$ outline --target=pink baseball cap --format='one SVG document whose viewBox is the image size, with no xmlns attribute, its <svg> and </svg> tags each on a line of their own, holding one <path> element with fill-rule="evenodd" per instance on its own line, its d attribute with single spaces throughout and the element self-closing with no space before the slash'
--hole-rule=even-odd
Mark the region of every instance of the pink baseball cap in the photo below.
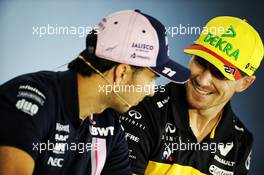
<svg viewBox="0 0 264 175">
<path fill-rule="evenodd" d="M 190 70 L 172 60 L 168 57 L 168 44 L 165 32 L 166 32 L 164 25 L 156 19 L 137 10 L 126 10 L 122 11 L 116 12 L 102 19 L 102 21 L 98 24 L 96 32 L 94 31 L 86 37 L 86 49 L 91 53 L 98 57 L 116 62 L 137 66 L 149 68 L 156 73 L 176 83 L 185 83 L 189 78 L 190 74 Z"/>
</svg>

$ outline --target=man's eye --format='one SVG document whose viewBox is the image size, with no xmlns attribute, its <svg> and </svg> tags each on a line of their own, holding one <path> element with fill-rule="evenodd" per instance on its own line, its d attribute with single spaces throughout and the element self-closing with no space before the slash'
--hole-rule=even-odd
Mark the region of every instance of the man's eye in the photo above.
<svg viewBox="0 0 264 175">
<path fill-rule="evenodd" d="M 212 72 L 213 76 L 220 80 L 229 80 L 219 71 L 215 72 Z"/>
<path fill-rule="evenodd" d="M 194 59 L 196 63 L 204 68 L 207 68 L 207 64 L 206 64 L 204 60 L 203 62 L 203 60 L 199 58 L 196 58 Z"/>
<path fill-rule="evenodd" d="M 215 67 L 209 63 L 205 60 L 201 58 L 195 58 L 195 61 L 197 64 L 205 69 L 208 69 L 214 77 L 215 77 L 220 80 L 226 80 L 227 78 Z"/>
</svg>

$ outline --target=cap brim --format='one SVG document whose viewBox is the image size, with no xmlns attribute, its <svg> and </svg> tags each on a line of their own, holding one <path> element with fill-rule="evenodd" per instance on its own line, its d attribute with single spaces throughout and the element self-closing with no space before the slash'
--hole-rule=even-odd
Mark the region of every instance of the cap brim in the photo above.
<svg viewBox="0 0 264 175">
<path fill-rule="evenodd" d="M 230 80 L 237 80 L 241 78 L 242 77 L 239 72 L 239 71 L 236 67 L 229 62 L 212 51 L 198 44 L 193 44 L 195 45 L 191 45 L 185 48 L 184 51 L 185 53 L 195 55 L 200 57 L 206 60 L 215 66 L 224 76 Z M 230 69 L 234 70 L 234 74 L 230 73 L 230 71 L 226 71 L 226 67 L 224 66 L 226 66 Z"/>
<path fill-rule="evenodd" d="M 190 70 L 187 68 L 177 63 L 170 59 L 169 60 L 169 61 L 161 65 L 155 67 L 151 67 L 149 68 L 157 74 L 166 78 L 171 81 L 175 83 L 183 84 L 184 83 L 189 80 L 190 74 Z"/>
</svg>

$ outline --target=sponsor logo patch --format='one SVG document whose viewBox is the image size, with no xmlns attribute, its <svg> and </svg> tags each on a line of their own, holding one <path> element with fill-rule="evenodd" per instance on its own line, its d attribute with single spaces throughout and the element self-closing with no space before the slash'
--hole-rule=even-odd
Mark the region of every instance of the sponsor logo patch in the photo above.
<svg viewBox="0 0 264 175">
<path fill-rule="evenodd" d="M 231 143 L 221 144 L 219 142 L 218 148 L 220 152 L 220 153 L 222 156 L 226 156 L 231 150 L 233 148 L 234 144 L 232 141 Z"/>
<path fill-rule="evenodd" d="M 251 159 L 251 155 L 252 151 L 250 151 L 250 152 L 245 163 L 245 166 L 248 171 L 250 168 Z"/>
<path fill-rule="evenodd" d="M 166 123 L 165 130 L 166 133 L 168 133 L 172 134 L 176 132 L 176 128 L 175 125 L 174 125 L 170 123 Z"/>
<path fill-rule="evenodd" d="M 105 127 L 96 127 L 92 125 L 90 127 L 90 131 L 91 135 L 96 136 L 103 136 L 114 135 L 114 128 L 113 126 Z"/>
<path fill-rule="evenodd" d="M 69 133 L 70 133 L 69 126 L 70 125 L 65 125 L 58 123 L 56 123 L 56 130 L 59 131 L 63 131 Z"/>
<path fill-rule="evenodd" d="M 55 167 L 62 167 L 63 166 L 63 162 L 65 160 L 61 158 L 57 158 L 49 157 L 47 164 L 52 166 Z"/>
<path fill-rule="evenodd" d="M 174 76 L 176 73 L 177 72 L 171 69 L 172 68 L 164 67 L 164 70 L 161 72 L 163 73 L 170 77 Z"/>
<path fill-rule="evenodd" d="M 135 48 L 147 50 L 153 50 L 154 48 L 154 46 L 152 45 L 150 45 L 142 43 L 137 43 L 133 42 L 132 44 L 132 48 Z"/>
<path fill-rule="evenodd" d="M 24 99 L 20 99 L 22 100 L 18 100 L 16 104 L 16 108 L 19 110 L 23 111 L 23 112 L 28 114 L 32 116 L 33 116 L 38 113 L 39 107 L 37 105 Z"/>
<path fill-rule="evenodd" d="M 256 68 L 254 66 L 253 67 L 251 63 L 247 63 L 247 66 L 246 64 L 245 69 L 248 69 L 254 72 L 256 71 Z"/>
<path fill-rule="evenodd" d="M 171 156 L 172 152 L 169 146 L 166 145 L 166 142 L 165 144 L 165 150 L 163 151 L 162 158 L 164 160 L 172 161 L 173 159 L 172 154 Z"/>
<path fill-rule="evenodd" d="M 139 119 L 143 118 L 142 117 L 141 113 L 137 112 L 139 111 L 134 110 L 130 110 L 128 113 L 130 117 L 131 117 L 138 120 Z"/>
<path fill-rule="evenodd" d="M 224 64 L 224 69 L 226 73 L 230 74 L 235 75 L 236 71 L 236 69 L 232 67 L 225 65 Z"/>
<path fill-rule="evenodd" d="M 164 99 L 160 101 L 159 101 L 156 103 L 159 108 L 162 108 L 167 102 L 168 104 L 168 102 L 170 98 L 169 96 Z"/>
<path fill-rule="evenodd" d="M 226 165 L 232 167 L 234 166 L 235 162 L 234 161 L 230 161 L 223 159 L 216 155 L 215 154 L 214 158 L 216 161 L 224 165 Z"/>
<path fill-rule="evenodd" d="M 132 140 L 133 141 L 138 143 L 140 139 L 138 139 L 140 138 L 132 134 L 126 132 L 125 134 L 125 138 L 128 139 Z"/>
<path fill-rule="evenodd" d="M 27 90 L 35 93 L 40 96 L 44 99 L 46 99 L 45 95 L 40 91 L 36 88 L 29 85 L 21 85 L 20 84 L 19 89 Z"/>
<path fill-rule="evenodd" d="M 240 50 L 236 48 L 235 47 L 232 43 L 229 42 L 224 38 L 229 37 L 234 37 L 236 36 L 234 28 L 231 25 L 228 29 L 227 33 L 224 34 L 220 37 L 209 32 L 208 33 L 203 40 L 204 42 L 209 44 L 217 49 L 222 52 L 229 57 L 237 61 L 239 57 Z"/>
<path fill-rule="evenodd" d="M 211 165 L 209 168 L 209 172 L 214 175 L 233 175 L 233 172 L 222 169 L 214 165 Z"/>
</svg>

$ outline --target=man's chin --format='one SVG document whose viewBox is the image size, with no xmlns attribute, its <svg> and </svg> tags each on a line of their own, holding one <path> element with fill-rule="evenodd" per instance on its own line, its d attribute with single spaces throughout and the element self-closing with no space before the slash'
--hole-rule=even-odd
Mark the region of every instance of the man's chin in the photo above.
<svg viewBox="0 0 264 175">
<path fill-rule="evenodd" d="M 199 100 L 197 100 L 191 97 L 188 97 L 187 99 L 189 106 L 190 109 L 205 109 L 209 106 L 207 105 L 206 105 L 205 101 Z"/>
</svg>

